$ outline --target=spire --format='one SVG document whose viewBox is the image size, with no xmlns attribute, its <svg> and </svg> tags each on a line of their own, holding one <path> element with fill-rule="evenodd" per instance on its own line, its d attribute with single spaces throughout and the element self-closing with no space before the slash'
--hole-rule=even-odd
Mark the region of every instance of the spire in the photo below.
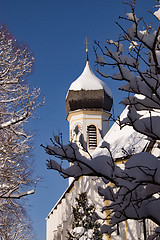
<svg viewBox="0 0 160 240">
<path fill-rule="evenodd" d="M 88 45 L 89 43 L 86 35 L 86 42 L 85 40 L 86 48 L 87 60 L 88 61 L 89 61 L 88 52 Z"/>
</svg>

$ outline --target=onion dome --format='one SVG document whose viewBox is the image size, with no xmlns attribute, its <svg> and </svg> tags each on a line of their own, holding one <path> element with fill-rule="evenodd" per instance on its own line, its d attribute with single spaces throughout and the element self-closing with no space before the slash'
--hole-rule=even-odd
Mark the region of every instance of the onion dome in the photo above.
<svg viewBox="0 0 160 240">
<path fill-rule="evenodd" d="M 86 65 L 82 73 L 71 85 L 68 91 L 66 99 L 66 108 L 67 114 L 71 111 L 80 110 L 78 109 L 96 110 L 100 110 L 110 111 L 113 103 L 112 95 L 111 91 L 105 83 L 95 76 L 95 75 L 92 71 L 89 64 L 88 55 L 87 56 L 87 60 Z"/>
</svg>

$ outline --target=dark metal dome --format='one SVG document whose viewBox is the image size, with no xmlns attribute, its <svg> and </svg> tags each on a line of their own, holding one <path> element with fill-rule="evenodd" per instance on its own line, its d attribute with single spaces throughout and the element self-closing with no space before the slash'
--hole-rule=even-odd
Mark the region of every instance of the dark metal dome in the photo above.
<svg viewBox="0 0 160 240">
<path fill-rule="evenodd" d="M 111 91 L 105 83 L 95 76 L 90 67 L 89 62 L 88 60 L 85 67 L 85 68 L 83 72 L 77 80 L 72 83 L 67 94 L 66 101 L 66 107 L 67 115 L 70 111 L 74 111 L 80 109 L 92 109 L 97 110 L 102 109 L 106 111 L 110 111 L 112 107 L 113 102 L 112 95 Z"/>
</svg>

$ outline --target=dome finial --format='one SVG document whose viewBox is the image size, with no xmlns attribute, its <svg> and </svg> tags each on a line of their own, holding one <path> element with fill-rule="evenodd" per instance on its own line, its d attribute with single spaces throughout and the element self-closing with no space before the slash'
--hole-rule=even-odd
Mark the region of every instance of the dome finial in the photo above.
<svg viewBox="0 0 160 240">
<path fill-rule="evenodd" d="M 86 48 L 87 60 L 88 61 L 89 61 L 88 54 L 88 45 L 89 43 L 86 35 L 86 42 L 85 40 Z"/>
</svg>

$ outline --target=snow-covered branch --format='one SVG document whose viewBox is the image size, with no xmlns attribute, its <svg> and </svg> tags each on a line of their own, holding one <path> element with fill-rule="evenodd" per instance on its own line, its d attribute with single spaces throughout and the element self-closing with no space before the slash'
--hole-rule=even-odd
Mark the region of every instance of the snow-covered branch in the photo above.
<svg viewBox="0 0 160 240">
<path fill-rule="evenodd" d="M 159 9 L 153 13 L 153 20 L 158 23 L 158 27 L 154 29 L 146 24 L 145 24 L 143 19 L 136 16 L 134 4 L 128 4 L 131 8 L 131 12 L 126 13 L 126 18 L 123 17 L 119 18 L 132 24 L 127 31 L 120 23 L 116 23 L 122 31 L 122 34 L 118 41 L 108 40 L 105 47 L 106 51 L 100 46 L 99 42 L 95 42 L 98 47 L 96 51 L 97 60 L 96 61 L 99 66 L 97 70 L 103 76 L 111 77 L 113 79 L 127 82 L 126 84 L 120 87 L 120 90 L 126 91 L 133 94 L 122 101 L 125 106 L 129 105 L 128 117 L 122 122 L 122 126 L 128 124 L 133 126 L 135 130 L 140 132 L 154 139 L 160 139 L 160 130 L 158 126 L 158 118 L 160 107 L 160 80 L 159 76 L 160 70 L 160 36 L 159 38 L 160 24 Z M 110 76 L 104 72 L 104 68 L 108 65 L 109 66 L 113 65 L 118 72 Z M 100 51 L 103 55 L 98 55 L 98 48 Z M 156 124 L 156 132 L 153 128 Z M 104 67 L 102 72 L 100 66 Z M 128 48 L 128 51 L 123 50 Z"/>
<path fill-rule="evenodd" d="M 110 226 L 107 227 L 107 233 L 109 234 L 114 231 L 116 224 L 128 219 L 142 219 L 147 218 L 153 220 L 156 224 L 160 225 L 160 219 L 159 215 L 155 209 L 159 204 L 159 197 L 157 201 L 157 196 L 159 196 L 160 188 L 160 182 L 159 178 L 160 172 L 160 164 L 157 158 L 147 152 L 135 154 L 129 158 L 123 168 L 116 165 L 116 160 L 106 155 L 106 145 L 108 149 L 108 143 L 103 142 L 101 147 L 104 149 L 104 153 L 91 159 L 86 158 L 79 153 L 77 145 L 74 142 L 64 146 L 62 151 L 62 145 L 58 146 L 56 142 L 54 146 L 46 146 L 45 149 L 48 154 L 55 156 L 64 160 L 67 160 L 73 164 L 65 169 L 59 163 L 54 160 L 47 161 L 47 165 L 49 169 L 53 169 L 61 173 L 63 177 L 75 177 L 75 178 L 86 175 L 89 176 L 96 176 L 101 177 L 107 183 L 112 182 L 114 187 L 107 186 L 106 188 L 99 187 L 99 194 L 104 197 L 104 200 L 110 200 L 110 205 L 103 208 L 103 211 L 110 210 L 112 214 L 109 216 L 110 222 Z M 106 226 L 102 229 L 106 231 Z"/>
<path fill-rule="evenodd" d="M 34 117 L 35 110 L 44 102 L 40 98 L 41 92 L 39 88 L 35 88 L 31 89 L 26 79 L 27 77 L 32 71 L 34 60 L 33 55 L 26 46 L 14 38 L 9 32 L 5 25 L 0 27 L 0 144 L 0 203 L 0 237 L 3 239 L 31 239 L 31 235 L 27 234 L 27 229 L 30 225 L 26 224 L 27 217 L 23 219 L 23 212 L 20 214 L 20 200 L 16 200 L 32 194 L 35 192 L 35 182 L 32 178 L 32 162 L 30 156 L 30 151 L 32 148 L 30 142 L 33 134 L 26 131 L 25 123 L 32 117 Z M 17 215 L 17 219 L 12 211 L 8 210 L 13 208 Z M 8 211 L 4 212 L 4 206 Z M 21 231 L 26 232 L 24 235 Z M 21 222 L 19 217 L 21 217 Z M 14 220 L 16 225 L 14 225 Z"/>
<path fill-rule="evenodd" d="M 65 169 L 58 163 L 54 160 L 50 160 L 46 163 L 49 169 L 53 169 L 61 173 L 64 178 L 67 177 L 73 177 L 77 178 L 84 175 L 89 176 L 98 176 L 106 178 L 113 181 L 112 176 L 113 171 L 116 166 L 115 165 L 112 158 L 106 155 L 98 156 L 92 159 L 82 156 L 76 143 L 71 143 L 67 145 L 61 145 L 63 144 L 58 145 L 56 144 L 52 146 L 48 145 L 46 147 L 42 146 L 44 147 L 47 154 L 56 156 L 58 158 L 67 160 L 71 163 L 74 163 L 69 166 L 69 167 Z"/>
<path fill-rule="evenodd" d="M 121 101 L 126 106 L 127 116 L 119 119 L 120 127 L 132 126 L 134 130 L 145 135 L 148 140 L 155 144 L 159 143 L 160 137 L 160 44 L 160 5 L 157 10 L 152 14 L 157 26 L 151 26 L 145 23 L 143 18 L 136 16 L 135 7 L 136 1 L 125 3 L 130 7 L 130 11 L 126 15 L 126 17 L 121 17 L 120 20 L 127 21 L 130 26 L 127 30 L 122 24 L 117 23 L 122 33 L 117 41 L 108 40 L 104 49 L 97 41 L 95 50 L 97 66 L 97 70 L 103 77 L 110 77 L 115 80 L 126 81 L 119 89 L 129 93 L 128 97 Z M 61 164 L 54 160 L 49 160 L 47 163 L 48 168 L 56 170 L 61 173 L 64 177 L 73 177 L 77 178 L 84 175 L 102 177 L 105 183 L 113 183 L 105 188 L 99 187 L 99 194 L 104 197 L 104 200 L 110 200 L 110 204 L 104 207 L 102 211 L 110 210 L 110 214 L 105 218 L 109 221 L 109 225 L 102 226 L 102 233 L 106 232 L 110 235 L 115 229 L 117 224 L 128 219 L 135 219 L 140 220 L 148 218 L 156 224 L 160 226 L 160 218 L 158 210 L 160 205 L 160 166 L 159 157 L 156 157 L 151 154 L 151 149 L 147 148 L 147 152 L 133 153 L 122 166 L 118 166 L 112 155 L 109 144 L 104 142 L 98 147 L 102 150 L 93 154 L 92 158 L 87 158 L 81 155 L 75 142 L 64 146 L 55 137 L 55 142 L 52 147 L 49 145 L 45 147 L 46 153 L 67 161 L 71 164 L 68 168 L 64 169 Z M 160 235 L 160 228 L 157 227 L 154 234 L 148 238 L 153 239 Z M 117 72 L 110 76 L 107 67 L 113 67 Z"/>
</svg>

